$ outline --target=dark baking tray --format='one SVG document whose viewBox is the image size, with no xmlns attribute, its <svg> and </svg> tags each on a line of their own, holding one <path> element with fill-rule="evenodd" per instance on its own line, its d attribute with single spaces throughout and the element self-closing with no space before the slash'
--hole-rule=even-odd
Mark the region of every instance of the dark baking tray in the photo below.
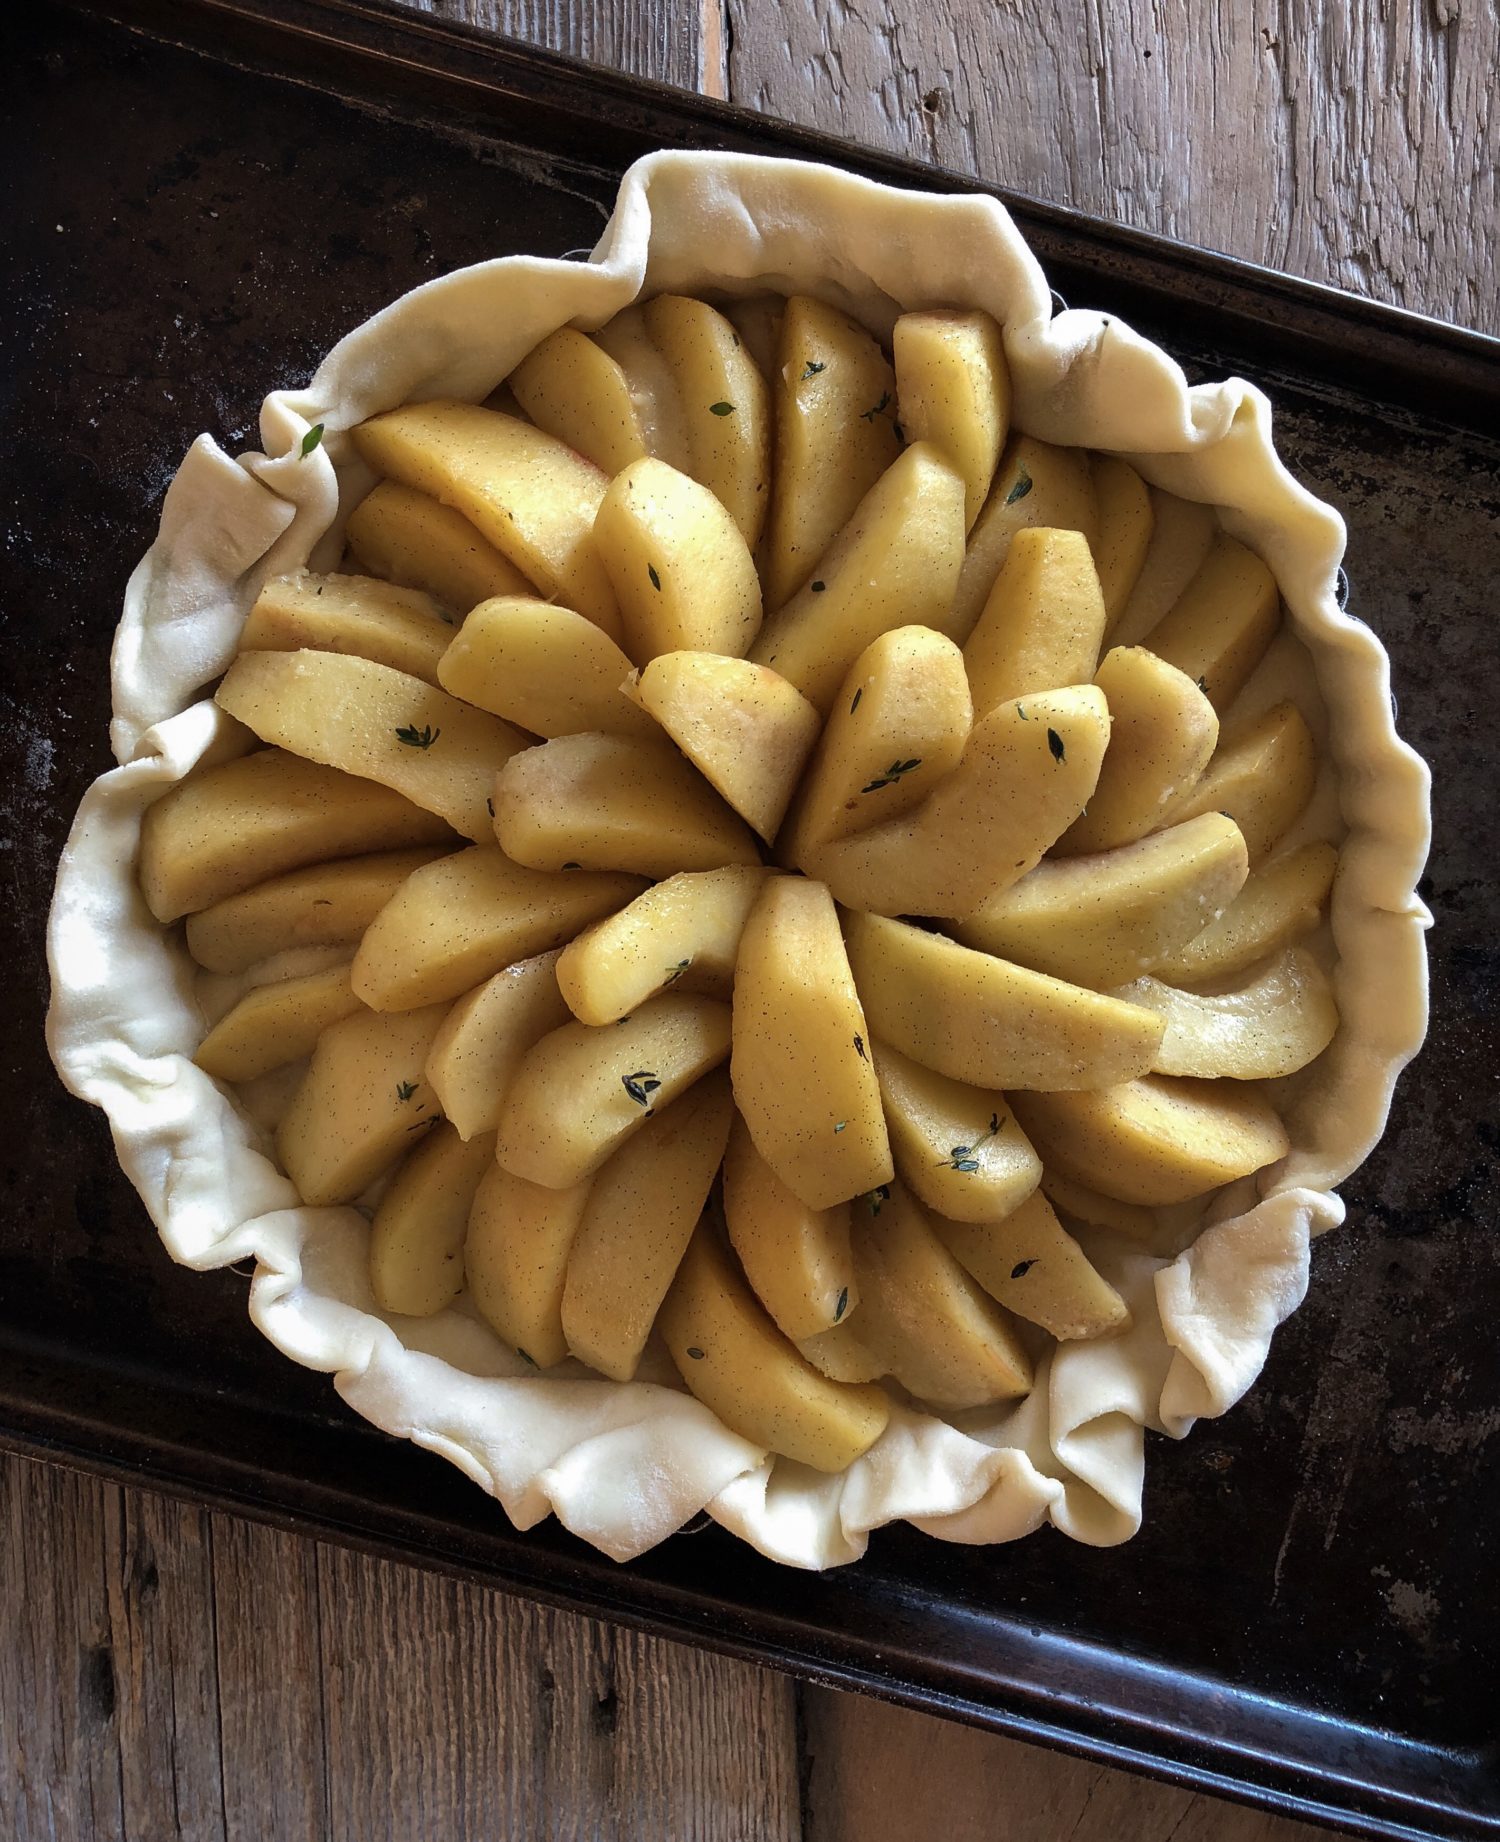
<svg viewBox="0 0 1500 1842">
<path fill-rule="evenodd" d="M 388 10 L 327 0 L 117 0 L 96 10 L 29 2 L 7 11 L 3 240 L 13 310 L 0 337 L 8 495 L 0 641 L 8 952 L 3 1087 L 8 1205 L 0 1225 L 0 1442 L 1107 1760 L 1377 1836 L 1500 1836 L 1500 1363 L 1497 1359 L 1495 837 L 1497 658 L 1491 606 L 1500 568 L 1497 343 L 1028 201 L 1010 201 L 1067 299 L 1123 313 L 1202 375 L 1238 369 L 1272 391 L 1282 454 L 1350 518 L 1352 604 L 1392 649 L 1403 731 L 1435 765 L 1438 836 L 1425 891 L 1433 905 L 1434 1032 L 1379 1151 L 1347 1188 L 1351 1224 L 1316 1249 L 1314 1288 L 1245 1404 L 1180 1445 L 1151 1440 L 1145 1531 L 1129 1546 L 1100 1554 L 1046 1533 L 1008 1549 L 961 1549 L 891 1528 L 859 1565 L 817 1578 L 770 1566 L 716 1529 L 675 1538 L 630 1568 L 614 1566 L 549 1524 L 519 1537 L 487 1498 L 439 1460 L 381 1436 L 341 1407 L 328 1383 L 277 1357 L 245 1321 L 245 1279 L 172 1267 L 114 1161 L 103 1117 L 62 1094 L 42 1049 L 43 924 L 53 866 L 78 795 L 108 761 L 106 660 L 124 579 L 149 540 L 165 482 L 200 429 L 249 447 L 262 393 L 301 380 L 341 333 L 409 285 L 476 257 L 518 250 L 560 254 L 592 244 L 623 166 L 656 145 L 827 155 L 876 176 L 944 190 L 965 182 L 719 106 Z"/>
</svg>

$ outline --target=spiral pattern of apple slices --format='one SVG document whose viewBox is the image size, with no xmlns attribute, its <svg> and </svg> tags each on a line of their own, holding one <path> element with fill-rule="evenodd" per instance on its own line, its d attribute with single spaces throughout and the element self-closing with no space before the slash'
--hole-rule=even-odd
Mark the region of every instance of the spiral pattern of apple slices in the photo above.
<svg viewBox="0 0 1500 1842">
<path fill-rule="evenodd" d="M 362 1206 L 371 1217 L 371 1288 L 387 1312 L 436 1313 L 460 1294 L 539 1370 L 573 1359 L 615 1381 L 671 1372 L 741 1434 L 815 1468 L 840 1470 L 879 1436 L 893 1387 L 940 1413 L 1024 1395 L 1044 1341 L 1113 1335 L 1130 1315 L 1087 1251 L 1101 1232 L 1152 1244 L 1182 1210 L 1284 1155 L 1281 1097 L 1337 1030 L 1323 925 L 1337 852 L 1297 827 L 1318 782 L 1321 749 L 1299 703 L 1252 694 L 1282 622 L 1271 572 L 1204 509 L 1149 488 L 1121 458 L 1059 448 L 1012 430 L 1002 331 L 980 313 L 926 312 L 900 317 L 889 349 L 823 301 L 755 299 L 731 308 L 670 295 L 538 346 L 485 405 L 430 401 L 381 414 L 346 438 L 379 482 L 351 511 L 345 572 L 266 582 L 216 698 L 248 730 L 251 752 L 195 772 L 148 814 L 139 875 L 157 919 L 184 923 L 207 1023 L 199 1064 L 234 1087 L 307 1204 Z"/>
</svg>

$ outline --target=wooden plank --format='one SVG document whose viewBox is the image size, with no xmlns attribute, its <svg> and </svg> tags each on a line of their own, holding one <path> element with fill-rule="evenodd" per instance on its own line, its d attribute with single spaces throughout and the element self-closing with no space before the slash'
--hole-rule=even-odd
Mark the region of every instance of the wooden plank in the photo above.
<svg viewBox="0 0 1500 1842">
<path fill-rule="evenodd" d="M 322 1546 L 318 1552 L 330 1833 L 371 1842 L 429 1834 L 459 1837 L 538 1836 L 622 1842 L 647 1832 L 725 1842 L 794 1842 L 798 1832 L 791 1686 L 773 1675 L 435 1576 Z"/>
<path fill-rule="evenodd" d="M 1490 106 L 1500 44 L 1500 11 L 1491 3 L 1459 6 L 1459 0 L 1396 0 L 1384 7 L 1328 7 L 1315 0 L 1207 0 L 1195 7 L 1162 7 L 1157 0 L 1089 0 L 1075 9 L 1020 4 L 1020 0 L 909 0 L 863 9 L 838 0 L 788 0 L 776 8 L 730 0 L 730 94 L 738 102 L 1138 226 L 1491 331 L 1500 330 L 1500 270 L 1494 231 L 1500 211 L 1500 112 Z"/>
<path fill-rule="evenodd" d="M 104 1562 L 103 1499 L 109 1486 L 60 1469 L 0 1455 L 0 1723 L 0 1835 L 27 1842 L 103 1842 L 122 1833 L 122 1794 L 117 1715 L 118 1697 Z"/>
<path fill-rule="evenodd" d="M 220 1710 L 220 1763 L 227 1842 L 295 1841 L 327 1833 L 326 1757 L 323 1726 L 324 1671 L 320 1647 L 317 1554 L 313 1542 L 223 1514 L 209 1516 L 212 1561 L 214 1658 Z"/>
<path fill-rule="evenodd" d="M 940 1833 L 946 1842 L 1109 1842 L 1315 1842 L 1325 1831 L 916 1713 L 830 1691 L 804 1690 L 808 1772 L 807 1842 L 908 1842 L 912 1836 Z"/>
<path fill-rule="evenodd" d="M 722 45 L 719 36 L 719 0 L 404 0 L 412 9 L 512 36 L 551 50 L 565 52 L 612 69 L 693 89 L 705 86 L 710 93 L 722 94 Z M 704 84 L 704 11 L 711 11 L 708 81 Z"/>
</svg>

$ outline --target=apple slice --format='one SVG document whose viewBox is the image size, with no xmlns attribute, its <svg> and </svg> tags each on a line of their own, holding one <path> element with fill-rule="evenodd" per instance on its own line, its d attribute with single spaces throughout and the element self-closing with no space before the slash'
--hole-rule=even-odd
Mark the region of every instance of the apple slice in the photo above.
<svg viewBox="0 0 1500 1842">
<path fill-rule="evenodd" d="M 955 931 L 964 944 L 1082 985 L 1105 990 L 1140 974 L 1181 949 L 1226 909 L 1245 883 L 1249 866 L 1244 842 L 1233 820 L 1211 811 L 1115 850 L 1044 862 L 957 923 Z"/>
<path fill-rule="evenodd" d="M 436 498 L 463 514 L 544 595 L 557 598 L 595 621 L 614 637 L 618 634 L 618 607 L 593 539 L 594 518 L 608 482 L 599 469 L 552 436 L 520 420 L 474 404 L 439 399 L 386 412 L 350 431 L 355 450 L 377 472 Z"/>
<path fill-rule="evenodd" d="M 1175 800 L 1196 786 L 1218 743 L 1218 721 L 1211 704 L 1194 682 L 1175 667 L 1142 648 L 1115 648 L 1103 659 L 1094 682 L 1108 699 L 1111 722 L 1110 745 L 1087 809 L 1058 843 L 1059 855 L 1104 851 L 1133 842 L 1158 828 Z"/>
<path fill-rule="evenodd" d="M 1098 525 L 1093 551 L 1106 613 L 1106 633 L 1117 624 L 1143 571 L 1154 531 L 1155 515 L 1151 492 L 1135 469 L 1117 456 L 1094 454 L 1091 470 L 1096 497 Z"/>
<path fill-rule="evenodd" d="M 925 1205 L 941 1214 L 963 1221 L 992 1221 L 1013 1211 L 1040 1182 L 1041 1164 L 1000 1092 L 978 1088 L 925 1068 L 878 1041 L 872 1049 L 898 1175 Z"/>
<path fill-rule="evenodd" d="M 193 1059 L 210 1077 L 229 1082 L 245 1082 L 311 1054 L 323 1030 L 362 1007 L 350 984 L 350 966 L 344 964 L 253 988 L 221 1018 L 203 1039 Z"/>
<path fill-rule="evenodd" d="M 1048 1166 L 1085 1185 L 1124 1202 L 1156 1207 L 1182 1202 L 1250 1174 L 1285 1156 L 1290 1146 L 1286 1130 L 1266 1100 L 1253 1089 L 1230 1082 L 1202 1082 L 1152 1074 L 1119 1085 L 1088 1091 L 1012 1095 L 1017 1115 Z"/>
<path fill-rule="evenodd" d="M 754 1291 L 779 1328 L 794 1341 L 816 1337 L 840 1323 L 859 1303 L 850 1247 L 849 1206 L 843 1202 L 827 1209 L 811 1209 L 782 1182 L 756 1148 L 742 1115 L 735 1114 L 723 1166 L 723 1210 L 728 1235 Z"/>
<path fill-rule="evenodd" d="M 424 592 L 357 575 L 319 575 L 304 571 L 267 582 L 253 605 L 240 636 L 240 651 L 296 651 L 302 649 L 348 653 L 380 663 L 436 686 L 438 664 L 454 633 L 434 598 Z"/>
<path fill-rule="evenodd" d="M 1106 611 L 1099 579 L 1087 540 L 1081 532 L 1040 527 L 1017 530 L 976 625 L 963 648 L 977 719 L 1007 700 L 1091 681 L 1098 667 Z"/>
<path fill-rule="evenodd" d="M 972 726 L 972 704 L 961 652 L 947 637 L 922 626 L 906 626 L 884 633 L 863 651 L 840 688 L 779 844 L 781 861 L 807 870 L 821 849 L 863 829 L 908 814 L 959 764 Z"/>
<path fill-rule="evenodd" d="M 849 959 L 870 1026 L 879 1038 L 917 1062 L 960 1081 L 994 1089 L 1106 1087 L 1145 1072 L 1152 1066 L 1165 1025 L 1155 1014 L 973 950 L 937 934 L 884 917 L 853 912 L 845 917 Z"/>
<path fill-rule="evenodd" d="M 380 1202 L 371 1224 L 369 1259 L 371 1289 L 381 1311 L 428 1317 L 450 1305 L 462 1288 L 464 1277 L 463 1251 L 472 1203 L 481 1179 L 493 1165 L 493 1141 L 489 1134 L 465 1142 L 447 1121 L 441 1121 L 406 1156 Z"/>
<path fill-rule="evenodd" d="M 630 659 L 595 623 L 564 607 L 530 597 L 501 597 L 482 602 L 469 613 L 457 635 L 453 633 L 437 668 L 438 682 L 453 695 L 543 737 L 589 732 L 649 735 L 654 727 L 622 692 L 621 685 L 633 669 Z"/>
<path fill-rule="evenodd" d="M 1011 383 L 1000 328 L 989 315 L 979 311 L 934 310 L 901 314 L 895 323 L 892 339 L 899 421 L 908 441 L 929 441 L 943 453 L 965 481 L 965 528 L 972 527 L 985 503 L 1008 431 L 1011 405 Z"/>
<path fill-rule="evenodd" d="M 1139 645 L 1176 602 L 1207 556 L 1219 528 L 1213 508 L 1152 487 L 1149 491 L 1152 519 L 1151 535 L 1139 573 L 1122 608 L 1112 622 L 1109 637 L 1114 645 Z"/>
<path fill-rule="evenodd" d="M 1198 684 L 1217 712 L 1226 709 L 1243 686 L 1273 640 L 1280 620 L 1279 590 L 1268 566 L 1244 545 L 1220 531 L 1194 577 L 1160 623 L 1149 632 L 1144 645 Z"/>
<path fill-rule="evenodd" d="M 663 652 L 698 649 L 738 657 L 748 651 L 761 626 L 761 589 L 751 553 L 731 514 L 706 486 L 658 459 L 644 459 L 618 473 L 601 500 L 594 529 L 598 546 L 621 610 L 624 649 L 641 665 Z"/>
<path fill-rule="evenodd" d="M 1166 1031 L 1155 1062 L 1155 1071 L 1171 1075 L 1246 1080 L 1276 1078 L 1292 1074 L 1308 1064 L 1329 1045 L 1338 1027 L 1339 1015 L 1328 980 L 1310 954 L 1296 947 L 1287 947 L 1243 985 L 1215 994 L 1188 993 L 1148 976 L 1120 988 L 1114 995 L 1157 1012 L 1166 1019 Z"/>
<path fill-rule="evenodd" d="M 627 695 L 649 713 L 722 796 L 768 843 L 775 838 L 821 726 L 819 713 L 798 690 L 769 667 L 701 651 L 675 651 L 656 656 L 626 687 Z"/>
<path fill-rule="evenodd" d="M 567 1267 L 591 1185 L 588 1180 L 560 1189 L 528 1182 L 493 1162 L 479 1184 L 471 1208 L 464 1248 L 465 1271 L 470 1296 L 485 1321 L 530 1364 L 545 1370 L 563 1361 L 568 1353 L 562 1326 L 562 1303 Z"/>
<path fill-rule="evenodd" d="M 590 733 L 560 737 L 515 755 L 493 782 L 494 832 L 511 858 L 541 871 L 621 870 L 653 878 L 733 864 L 760 864 L 760 854 L 753 833 L 666 738 L 630 738 Z"/>
<path fill-rule="evenodd" d="M 512 373 L 507 381 L 519 407 L 536 427 L 554 437 L 610 476 L 649 453 L 644 434 L 624 371 L 591 337 L 571 327 L 562 327 L 538 344 Z"/>
<path fill-rule="evenodd" d="M 1093 795 L 1111 735 L 1109 712 L 1101 691 L 1083 684 L 1002 704 L 975 724 L 958 767 L 911 814 L 871 828 L 811 855 L 811 864 L 844 906 L 880 913 L 959 917 L 972 913 L 1002 889 L 1024 876 L 1077 818 Z"/>
<path fill-rule="evenodd" d="M 934 1216 L 932 1226 L 947 1249 L 992 1298 L 1019 1316 L 1041 1327 L 1060 1340 L 1086 1340 L 1124 1330 L 1131 1324 L 1131 1313 L 1116 1289 L 1103 1279 L 1073 1237 L 1063 1228 L 1047 1198 L 1037 1190 L 1006 1216 L 986 1221 L 958 1221 Z"/>
<path fill-rule="evenodd" d="M 1148 969 L 1166 983 L 1189 986 L 1233 976 L 1312 931 L 1320 922 L 1338 864 L 1338 851 L 1326 842 L 1314 842 L 1282 856 L 1252 872 L 1237 895 L 1219 916 L 1183 947 L 1156 960 Z"/>
<path fill-rule="evenodd" d="M 1092 547 L 1097 528 L 1097 505 L 1086 451 L 1058 446 L 1013 433 L 1000 460 L 987 502 L 972 529 L 950 609 L 934 624 L 963 645 L 975 627 L 1017 531 L 1032 526 L 1081 531 Z"/>
<path fill-rule="evenodd" d="M 558 951 L 554 950 L 506 966 L 455 1002 L 434 1039 L 424 1070 L 445 1115 L 464 1140 L 495 1130 L 507 1089 L 523 1056 L 542 1036 L 565 1023 L 570 1015 L 557 984 Z"/>
<path fill-rule="evenodd" d="M 1252 864 L 1266 858 L 1312 798 L 1318 770 L 1317 748 L 1307 724 L 1296 704 L 1283 701 L 1231 735 L 1223 737 L 1197 786 L 1170 806 L 1165 820 L 1172 825 L 1204 813 L 1223 813 L 1239 826 Z"/>
<path fill-rule="evenodd" d="M 868 1051 L 869 1035 L 832 900 L 822 883 L 779 875 L 767 881 L 742 933 L 734 990 L 732 1070 L 736 1100 L 758 1150 L 782 1181 L 811 1209 L 829 1208 L 888 1180 L 893 1169 L 878 1087 Z"/>
<path fill-rule="evenodd" d="M 350 514 L 345 534 L 354 560 L 368 573 L 391 583 L 430 593 L 441 606 L 460 618 L 479 602 L 497 595 L 528 595 L 535 591 L 527 577 L 492 545 L 461 512 L 431 496 L 393 480 L 380 481 Z"/>
</svg>

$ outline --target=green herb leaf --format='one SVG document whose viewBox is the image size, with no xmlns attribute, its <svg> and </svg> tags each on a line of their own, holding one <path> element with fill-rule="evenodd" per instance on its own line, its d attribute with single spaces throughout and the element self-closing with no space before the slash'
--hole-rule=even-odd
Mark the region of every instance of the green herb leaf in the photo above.
<svg viewBox="0 0 1500 1842">
<path fill-rule="evenodd" d="M 1056 761 L 1061 762 L 1065 761 L 1065 748 L 1063 740 L 1056 730 L 1050 727 L 1047 731 L 1048 746 L 1053 757 Z"/>
<path fill-rule="evenodd" d="M 799 381 L 804 381 L 823 372 L 826 368 L 826 363 L 808 360 Z"/>
<path fill-rule="evenodd" d="M 581 868 L 581 863 L 575 860 L 570 860 L 561 866 L 562 870 L 567 871 L 577 870 Z"/>
<path fill-rule="evenodd" d="M 1206 695 L 1208 689 L 1205 677 L 1201 674 L 1197 680 L 1197 685 L 1200 691 Z"/>
<path fill-rule="evenodd" d="M 1018 714 L 1021 720 L 1029 720 L 1022 704 L 1018 702 L 1017 707 Z"/>
<path fill-rule="evenodd" d="M 1012 1268 L 1010 1276 L 1013 1279 L 1021 1279 L 1038 1262 L 1033 1258 L 1020 1261 Z"/>
<path fill-rule="evenodd" d="M 322 441 L 324 433 L 324 424 L 320 422 L 308 429 L 300 444 L 299 458 L 306 458 L 318 448 Z"/>
<path fill-rule="evenodd" d="M 652 565 L 648 564 L 648 577 L 654 589 L 661 591 L 661 581 L 657 569 Z"/>
<path fill-rule="evenodd" d="M 669 987 L 673 985 L 680 979 L 691 964 L 691 958 L 684 958 L 669 968 L 664 987 Z"/>
<path fill-rule="evenodd" d="M 413 725 L 406 725 L 397 728 L 395 732 L 397 739 L 405 745 L 424 750 L 429 749 L 439 737 L 441 730 L 428 725 L 419 730 Z"/>
<path fill-rule="evenodd" d="M 398 1100 L 403 1103 L 410 1101 L 417 1090 L 417 1083 L 402 1080 L 397 1083 L 396 1089 Z"/>
<path fill-rule="evenodd" d="M 938 1160 L 938 1168 L 944 1168 L 967 1174 L 978 1173 L 981 1164 L 974 1154 L 1000 1131 L 1000 1118 L 998 1113 L 992 1113 L 987 1131 L 971 1145 L 960 1145 L 952 1147 L 948 1158 Z"/>
<path fill-rule="evenodd" d="M 863 1060 L 868 1060 L 863 1039 L 861 1035 L 856 1033 L 853 1038 L 853 1044 L 859 1057 Z"/>
<path fill-rule="evenodd" d="M 486 804 L 488 816 L 492 819 L 495 817 L 494 803 L 492 798 L 486 798 Z"/>
<path fill-rule="evenodd" d="M 810 585 L 811 592 L 820 593 L 826 591 L 826 583 L 821 580 L 814 580 Z"/>
<path fill-rule="evenodd" d="M 878 402 L 868 409 L 860 413 L 861 419 L 871 422 L 877 417 L 885 413 L 891 402 L 890 392 L 883 392 Z"/>
<path fill-rule="evenodd" d="M 524 1349 L 517 1346 L 516 1352 L 527 1365 L 536 1370 L 539 1366 L 533 1357 Z"/>
<path fill-rule="evenodd" d="M 1034 483 L 1027 469 L 1023 466 L 1018 469 L 1017 478 L 1004 502 L 1008 506 L 1018 502 L 1032 491 Z"/>
<path fill-rule="evenodd" d="M 660 1088 L 661 1083 L 652 1071 L 639 1070 L 622 1077 L 622 1084 L 631 1100 L 643 1107 L 647 1107 L 649 1095 Z"/>
<path fill-rule="evenodd" d="M 847 1127 L 847 1121 L 840 1121 L 834 1124 L 833 1130 L 836 1135 L 842 1133 Z"/>
<path fill-rule="evenodd" d="M 856 692 L 850 706 L 850 714 L 852 715 L 857 709 L 863 694 L 863 690 L 861 686 Z"/>
<path fill-rule="evenodd" d="M 884 772 L 883 776 L 876 779 L 861 789 L 861 793 L 868 793 L 885 787 L 921 765 L 921 758 L 913 758 L 906 760 L 897 760 L 890 764 Z"/>
<path fill-rule="evenodd" d="M 864 1194 L 863 1200 L 867 1203 L 872 1216 L 878 1216 L 884 1204 L 890 1198 L 891 1190 L 889 1184 L 883 1184 Z"/>
<path fill-rule="evenodd" d="M 710 413 L 720 418 L 728 416 L 734 412 L 734 405 L 726 401 L 721 401 L 709 406 Z"/>
<path fill-rule="evenodd" d="M 694 1360 L 703 1360 L 705 1357 L 705 1353 L 702 1348 L 695 1346 L 689 1346 L 686 1350 L 687 1356 Z"/>
<path fill-rule="evenodd" d="M 836 1302 L 834 1318 L 835 1324 L 841 1319 L 847 1309 L 848 1299 L 848 1288 L 844 1287 L 841 1291 Z"/>
</svg>

